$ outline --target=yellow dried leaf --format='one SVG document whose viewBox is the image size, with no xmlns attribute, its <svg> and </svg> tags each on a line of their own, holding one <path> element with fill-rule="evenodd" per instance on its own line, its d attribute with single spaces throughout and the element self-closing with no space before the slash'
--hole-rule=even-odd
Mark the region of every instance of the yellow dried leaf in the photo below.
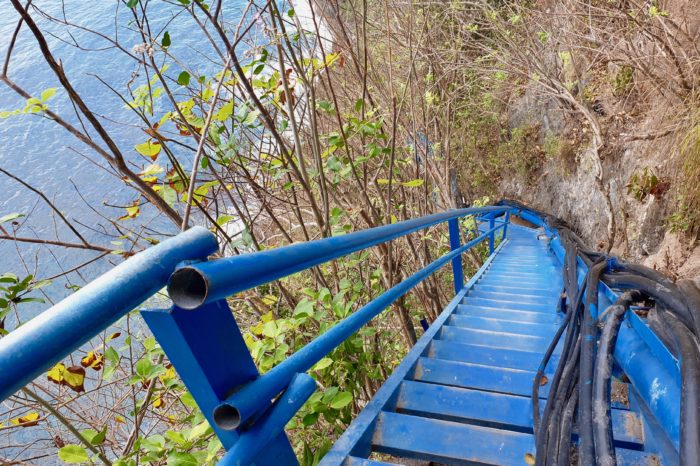
<svg viewBox="0 0 700 466">
<path fill-rule="evenodd" d="M 83 392 L 84 390 L 85 371 L 83 367 L 77 366 L 73 366 L 66 368 L 64 364 L 60 363 L 48 371 L 47 376 L 49 381 L 68 387 L 77 392 Z"/>
<path fill-rule="evenodd" d="M 36 412 L 30 412 L 23 416 L 10 420 L 10 424 L 16 426 L 27 427 L 36 426 L 39 421 L 39 414 Z"/>
<path fill-rule="evenodd" d="M 103 365 L 103 355 L 99 353 L 93 351 L 89 351 L 87 355 L 81 359 L 81 366 L 85 367 L 85 368 L 89 367 L 97 371 L 101 369 Z"/>
</svg>

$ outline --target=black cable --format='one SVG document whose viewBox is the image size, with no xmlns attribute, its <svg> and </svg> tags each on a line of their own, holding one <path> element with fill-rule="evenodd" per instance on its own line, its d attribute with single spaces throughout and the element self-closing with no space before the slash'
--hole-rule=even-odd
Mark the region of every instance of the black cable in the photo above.
<svg viewBox="0 0 700 466">
<path fill-rule="evenodd" d="M 606 261 L 599 259 L 589 269 L 587 280 L 586 304 L 583 311 L 582 337 L 581 346 L 579 388 L 579 462 L 581 466 L 595 466 L 595 446 L 593 438 L 592 400 L 592 388 L 595 354 L 597 338 L 597 326 L 591 313 L 597 310 L 598 300 L 598 280 L 608 265 Z"/>
<path fill-rule="evenodd" d="M 698 335 L 700 333 L 697 328 L 693 317 L 687 305 L 681 296 L 682 294 L 678 288 L 674 284 L 670 287 L 652 280 L 648 278 L 630 273 L 616 273 L 612 274 L 604 274 L 602 278 L 604 282 L 613 288 L 630 290 L 635 289 L 639 290 L 663 304 L 670 311 L 685 325 L 692 330 L 694 334 Z"/>
<path fill-rule="evenodd" d="M 532 400 L 532 411 L 534 435 L 538 436 L 538 427 L 540 423 L 539 402 L 539 392 L 544 371 L 555 349 L 571 318 L 571 313 L 567 313 L 562 323 L 553 338 L 539 366 L 534 379 L 533 380 L 531 396 Z"/>
<path fill-rule="evenodd" d="M 698 349 L 698 339 L 672 312 L 664 312 L 663 317 L 668 323 L 674 337 L 678 353 L 682 355 L 681 364 L 681 414 L 680 425 L 681 429 L 680 438 L 680 464 L 684 466 L 699 465 L 700 461 L 700 353 Z"/>
<path fill-rule="evenodd" d="M 596 461 L 599 466 L 613 466 L 617 463 L 613 442 L 611 413 L 611 400 L 610 391 L 613 361 L 613 352 L 622 320 L 631 303 L 641 300 L 641 294 L 637 291 L 623 293 L 605 312 L 606 316 L 604 327 L 601 333 L 594 373 L 593 388 L 593 403 L 592 407 L 593 419 L 593 434 L 596 456 Z"/>
<path fill-rule="evenodd" d="M 559 465 L 570 465 L 570 450 L 574 413 L 578 403 L 578 388 L 575 384 L 572 391 L 572 394 L 567 403 L 561 416 L 561 422 L 559 442 L 560 446 L 556 464 Z"/>
<path fill-rule="evenodd" d="M 606 255 L 588 249 L 582 240 L 567 223 L 544 212 L 538 211 L 516 201 L 502 201 L 498 204 L 535 213 L 551 228 L 556 230 L 565 253 L 563 275 L 568 319 L 561 325 L 566 326 L 567 334 L 543 414 L 539 415 L 539 382 L 543 371 L 551 356 L 551 351 L 539 367 L 533 388 L 533 417 L 536 440 L 538 465 L 565 465 L 569 463 L 571 432 L 575 415 L 578 420 L 581 443 L 579 463 L 583 465 L 592 465 L 598 455 L 598 464 L 614 464 L 614 447 L 610 417 L 610 383 L 613 361 L 612 356 L 620 326 L 629 305 L 643 296 L 638 292 L 626 293 L 605 313 L 606 320 L 596 358 L 596 343 L 597 327 L 593 326 L 592 312 L 597 312 L 598 281 L 602 281 L 611 288 L 619 290 L 637 290 L 655 301 L 655 305 L 648 314 L 648 324 L 679 361 L 681 368 L 681 411 L 680 460 L 682 466 L 700 466 L 700 289 L 690 282 L 674 283 L 671 278 L 647 267 L 613 259 L 608 271 L 601 275 Z M 580 305 L 581 290 L 578 290 L 578 263 L 579 258 L 588 271 L 582 286 L 595 291 L 587 294 L 585 307 Z M 562 336 L 561 326 L 550 347 L 555 348 Z M 574 294 L 580 299 L 570 300 Z"/>
<path fill-rule="evenodd" d="M 579 290 L 573 305 L 569 307 L 568 316 L 571 316 L 569 322 L 567 334 L 557 367 L 553 376 L 550 382 L 550 390 L 542 417 L 536 440 L 536 449 L 540 452 L 544 452 L 548 450 L 549 437 L 548 433 L 554 430 L 550 426 L 556 419 L 555 413 L 556 397 L 563 374 L 570 360 L 569 356 L 580 344 L 580 340 L 578 337 L 580 329 L 580 310 L 584 293 L 586 288 L 586 282 L 584 279 L 583 287 Z M 539 454 L 536 458 L 536 464 L 546 464 L 546 455 Z"/>
</svg>

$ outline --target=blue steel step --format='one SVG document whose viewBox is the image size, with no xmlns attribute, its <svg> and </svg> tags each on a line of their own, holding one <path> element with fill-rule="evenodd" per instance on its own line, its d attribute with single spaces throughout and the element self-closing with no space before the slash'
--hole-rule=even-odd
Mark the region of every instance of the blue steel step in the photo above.
<svg viewBox="0 0 700 466">
<path fill-rule="evenodd" d="M 535 375 L 535 371 L 499 367 L 428 358 L 420 358 L 415 369 L 411 380 L 457 387 L 524 396 L 530 396 L 532 389 L 532 382 Z M 545 384 L 540 391 L 540 396 L 545 399 L 549 388 Z"/>
<path fill-rule="evenodd" d="M 515 350 L 478 345 L 473 343 L 458 343 L 449 341 L 433 340 L 423 355 L 435 359 L 449 360 L 507 368 L 537 370 L 545 353 Z M 555 368 L 560 355 L 554 354 L 547 368 Z"/>
<path fill-rule="evenodd" d="M 516 300 L 517 302 L 538 303 L 544 303 L 548 305 L 556 305 L 559 300 L 559 296 L 547 296 L 523 294 L 519 294 L 504 292 L 496 292 L 476 289 L 468 294 L 468 297 L 511 301 Z"/>
<path fill-rule="evenodd" d="M 528 433 L 532 433 L 532 420 L 531 399 L 527 397 L 440 385 L 430 384 L 412 381 L 404 381 L 401 385 L 396 410 L 401 413 L 465 423 L 474 423 L 488 427 L 496 427 Z M 625 446 L 629 448 L 640 448 L 643 443 L 642 431 L 639 417 L 625 409 L 611 409 L 611 416 L 614 421 L 613 433 L 618 446 Z M 540 404 L 540 410 L 544 411 L 544 404 Z"/>
<path fill-rule="evenodd" d="M 551 313 L 547 313 L 504 308 L 489 308 L 484 306 L 480 306 L 468 304 L 458 305 L 454 313 L 457 315 L 468 315 L 497 318 L 514 321 L 540 323 L 550 323 L 552 324 L 561 322 L 561 316 Z"/>
<path fill-rule="evenodd" d="M 545 242 L 538 238 L 539 231 L 510 225 L 507 239 L 433 324 L 322 461 L 321 465 L 379 466 L 389 464 L 405 464 L 404 459 L 439 462 L 443 464 L 524 465 L 533 460 L 535 451 L 532 423 L 531 391 L 536 372 L 551 341 L 564 317 L 556 310 L 562 289 L 561 267 Z M 638 414 L 615 404 L 612 410 L 613 432 L 618 461 L 622 465 L 646 464 L 653 459 L 643 451 L 645 426 Z M 549 390 L 549 381 L 555 371 L 560 352 L 561 341 L 546 368 L 540 388 L 540 409 L 544 409 Z"/>
<path fill-rule="evenodd" d="M 520 322 L 516 320 L 506 320 L 497 318 L 485 317 L 470 315 L 452 315 L 448 320 L 447 324 L 454 327 L 466 328 L 496 332 L 509 332 L 547 338 L 551 339 L 557 331 L 552 325 L 540 323 L 524 322 Z"/>
<path fill-rule="evenodd" d="M 539 352 L 543 353 L 547 350 L 551 339 L 544 337 L 516 333 L 481 330 L 444 325 L 439 332 L 439 338 L 444 341 L 468 342 L 484 346 L 522 351 Z"/>
<path fill-rule="evenodd" d="M 372 442 L 375 451 L 386 453 L 399 457 L 406 456 L 427 461 L 439 462 L 447 464 L 471 464 L 518 465 L 531 464 L 528 456 L 534 458 L 534 437 L 530 434 L 504 429 L 466 424 L 438 419 L 388 412 L 382 412 L 379 416 Z M 654 464 L 649 453 L 617 447 L 616 453 L 621 464 L 642 465 Z"/>
<path fill-rule="evenodd" d="M 554 297 L 559 298 L 559 290 L 542 288 L 544 289 L 531 288 L 515 286 L 501 286 L 482 284 L 478 284 L 474 286 L 473 290 L 485 291 L 501 293 L 508 293 L 514 295 L 528 295 L 550 297 Z"/>
<path fill-rule="evenodd" d="M 556 311 L 556 304 L 536 303 L 519 302 L 516 296 L 509 300 L 497 299 L 492 299 L 466 296 L 463 300 L 463 304 L 480 306 L 490 308 L 507 309 L 538 312 L 551 313 Z"/>
</svg>

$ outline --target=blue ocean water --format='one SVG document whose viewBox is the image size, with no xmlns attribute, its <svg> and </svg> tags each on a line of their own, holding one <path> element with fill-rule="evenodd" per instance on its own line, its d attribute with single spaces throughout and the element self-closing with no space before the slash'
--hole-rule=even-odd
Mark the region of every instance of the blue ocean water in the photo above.
<svg viewBox="0 0 700 466">
<path fill-rule="evenodd" d="M 104 169 L 105 163 L 87 147 L 53 122 L 38 115 L 16 115 L 0 121 L 0 166 L 41 190 L 76 226 L 88 241 L 108 247 L 120 247 L 109 243 L 118 239 L 106 236 L 101 230 L 109 223 L 102 217 L 115 218 L 123 214 L 124 210 L 103 205 L 127 205 L 135 199 L 135 194 L 119 179 Z M 33 4 L 55 18 L 66 18 L 77 27 L 55 24 L 33 10 L 32 15 L 40 26 L 44 28 L 52 52 L 61 62 L 75 88 L 82 94 L 89 107 L 98 114 L 120 148 L 138 167 L 145 164 L 133 150 L 133 146 L 146 140 L 139 121 L 120 99 L 92 75 L 97 74 L 117 90 L 124 91 L 138 68 L 134 60 L 102 38 L 81 28 L 85 27 L 118 39 L 128 51 L 143 41 L 130 23 L 131 13 L 120 0 L 71 1 L 37 0 Z M 151 31 L 168 31 L 172 41 L 171 52 L 203 75 L 217 71 L 217 58 L 194 20 L 176 2 L 147 1 Z M 56 275 L 94 258 L 99 253 L 75 249 L 68 249 L 0 240 L 0 273 L 11 272 L 22 277 L 30 273 L 45 277 Z M 45 202 L 15 181 L 0 174 L 0 217 L 14 212 L 25 214 L 19 221 L 17 235 L 77 242 L 77 238 L 54 216 Z M 49 104 L 51 109 L 80 128 L 72 106 L 39 52 L 36 40 L 25 25 L 19 36 L 10 64 L 9 77 L 35 96 L 51 86 L 59 90 Z M 122 259 L 111 256 L 57 281 L 47 290 L 52 301 L 69 294 L 68 284 L 82 285 Z M 9 1 L 0 2 L 0 53 L 3 59 L 19 17 Z M 136 229 L 144 223 L 163 233 L 176 232 L 175 225 L 146 211 L 129 225 Z M 25 107 L 25 100 L 0 83 L 0 111 Z M 247 2 L 243 0 L 224 1 L 223 15 L 233 26 L 238 21 Z M 32 305 L 23 311 L 33 315 L 47 305 Z M 177 77 L 178 65 L 173 64 L 169 72 Z M 6 230 L 14 227 L 8 223 L 4 223 Z"/>
</svg>

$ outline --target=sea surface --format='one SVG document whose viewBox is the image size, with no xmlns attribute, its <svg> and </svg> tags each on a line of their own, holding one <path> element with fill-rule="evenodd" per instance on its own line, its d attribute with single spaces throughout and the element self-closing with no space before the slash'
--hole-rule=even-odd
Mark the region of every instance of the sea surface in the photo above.
<svg viewBox="0 0 700 466">
<path fill-rule="evenodd" d="M 104 217 L 115 218 L 125 213 L 122 208 L 108 207 L 129 205 L 135 198 L 134 190 L 125 189 L 124 182 L 107 171 L 100 157 L 52 121 L 38 115 L 22 114 L 0 120 L 0 166 L 43 192 L 71 221 L 89 242 L 119 249 L 118 239 L 104 235 L 104 229 L 112 231 Z M 143 160 L 137 158 L 133 146 L 146 140 L 139 121 L 120 99 L 93 75 L 98 75 L 112 87 L 123 92 L 137 70 L 136 62 L 98 35 L 80 28 L 87 28 L 118 39 L 127 50 L 142 42 L 139 35 L 130 28 L 131 13 L 120 0 L 35 0 L 34 5 L 55 18 L 66 18 L 77 27 L 54 24 L 33 10 L 32 15 L 45 31 L 49 46 L 88 105 L 101 119 L 123 152 L 139 165 L 144 165 Z M 170 51 L 200 74 L 210 75 L 218 71 L 217 60 L 196 23 L 175 1 L 147 1 L 151 31 L 168 30 L 172 43 Z M 62 240 L 70 242 L 80 241 L 60 221 L 44 201 L 17 182 L 0 173 L 0 217 L 14 213 L 24 214 L 18 225 L 2 224 L 7 229 L 17 228 L 17 236 Z M 60 274 L 96 257 L 96 252 L 0 240 L 0 274 L 11 272 L 22 277 L 31 274 L 44 278 Z M 76 126 L 80 125 L 64 91 L 40 54 L 35 38 L 25 25 L 21 31 L 10 62 L 9 77 L 33 95 L 38 96 L 47 88 L 58 87 L 56 95 L 47 102 L 50 108 Z M 48 300 L 57 301 L 71 292 L 67 285 L 82 285 L 122 260 L 119 256 L 110 256 L 57 280 L 47 290 Z M 8 0 L 0 3 L 0 55 L 3 59 L 19 17 Z M 165 235 L 178 231 L 172 223 L 147 211 L 127 224 L 137 230 L 143 223 Z M 25 101 L 0 82 L 0 110 L 24 109 Z M 224 0 L 223 17 L 235 27 L 247 0 Z M 33 304 L 24 306 L 22 320 L 41 311 L 46 305 Z M 174 63 L 168 72 L 175 77 L 180 70 Z"/>
</svg>

